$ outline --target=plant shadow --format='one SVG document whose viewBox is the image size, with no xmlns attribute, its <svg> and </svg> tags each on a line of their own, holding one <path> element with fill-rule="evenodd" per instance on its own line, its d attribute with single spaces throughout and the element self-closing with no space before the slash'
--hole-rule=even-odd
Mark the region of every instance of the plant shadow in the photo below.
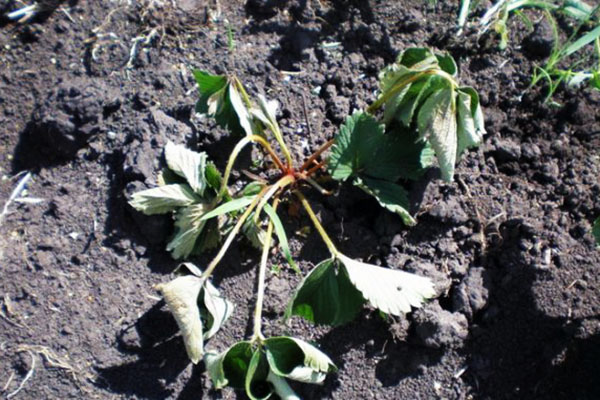
<svg viewBox="0 0 600 400">
<path fill-rule="evenodd" d="M 177 325 L 169 312 L 164 309 L 164 301 L 159 301 L 131 326 L 123 330 L 117 337 L 118 348 L 123 354 L 134 355 L 136 360 L 113 366 L 98 369 L 97 385 L 112 392 L 149 400 L 163 399 L 172 394 L 168 386 L 177 380 L 181 373 L 189 366 L 190 362 L 185 350 L 181 337 L 176 335 L 178 331 Z M 194 384 L 193 389 L 197 397 L 202 395 L 202 388 Z M 180 395 L 181 399 L 192 397 L 182 397 L 191 390 L 186 387 Z M 193 375 L 197 375 L 203 371 L 198 372 L 201 368 L 194 368 Z"/>
</svg>

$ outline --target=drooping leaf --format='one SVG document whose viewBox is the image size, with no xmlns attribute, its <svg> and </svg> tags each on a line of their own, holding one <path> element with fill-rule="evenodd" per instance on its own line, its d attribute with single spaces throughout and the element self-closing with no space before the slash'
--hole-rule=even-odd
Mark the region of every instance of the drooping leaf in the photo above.
<svg viewBox="0 0 600 400">
<path fill-rule="evenodd" d="M 363 296 L 352 284 L 344 268 L 338 268 L 337 262 L 331 258 L 318 264 L 304 279 L 296 291 L 285 313 L 285 320 L 294 314 L 317 324 L 339 325 L 351 321 L 360 310 L 364 302 Z"/>
<path fill-rule="evenodd" d="M 376 198 L 380 205 L 388 210 L 397 214 L 401 217 L 404 223 L 409 226 L 414 226 L 416 223 L 415 219 L 410 215 L 408 195 L 402 186 L 388 181 L 368 178 L 357 178 L 355 181 L 355 185 L 359 187 L 369 194 Z"/>
<path fill-rule="evenodd" d="M 190 188 L 187 184 L 171 184 L 150 189 L 138 192 L 133 194 L 132 199 L 129 203 L 135 209 L 142 212 L 147 215 L 162 214 L 173 211 L 180 207 L 184 207 L 199 201 L 199 199 Z"/>
<path fill-rule="evenodd" d="M 169 140 L 165 148 L 165 157 L 168 167 L 178 175 L 184 177 L 195 193 L 202 197 L 207 184 L 205 174 L 205 170 L 207 159 L 206 152 L 198 153 L 188 149 L 182 145 L 176 145 Z"/>
<path fill-rule="evenodd" d="M 290 251 L 286 233 L 282 223 L 280 219 L 274 209 L 269 204 L 265 204 L 264 210 L 267 214 L 273 223 L 274 229 L 279 241 L 279 245 L 288 263 L 298 274 L 300 271 L 293 259 Z"/>
<path fill-rule="evenodd" d="M 266 126 L 273 131 L 277 123 L 276 116 L 277 110 L 279 106 L 278 102 L 275 100 L 268 101 L 263 95 L 258 95 L 258 102 L 259 108 L 255 108 L 251 110 L 251 114 L 260 121 Z"/>
<path fill-rule="evenodd" d="M 203 288 L 203 306 L 206 310 L 206 330 L 204 333 L 204 338 L 205 340 L 210 338 L 216 334 L 231 315 L 234 309 L 234 305 L 222 296 L 218 290 L 214 287 L 210 281 L 206 281 Z"/>
<path fill-rule="evenodd" d="M 479 96 L 477 92 L 473 88 L 469 87 L 462 87 L 458 89 L 459 93 L 463 93 L 470 96 L 471 100 L 470 108 L 474 123 L 476 135 L 480 136 L 478 144 L 480 144 L 485 133 L 484 118 L 482 110 L 480 105 Z"/>
<path fill-rule="evenodd" d="M 425 300 L 435 296 L 434 286 L 430 279 L 402 271 L 389 269 L 357 261 L 339 253 L 337 258 L 343 265 L 352 284 L 361 292 L 363 297 L 374 307 L 388 314 L 399 316 L 411 311 L 411 307 L 420 307 Z"/>
<path fill-rule="evenodd" d="M 181 209 L 177 212 L 175 223 L 176 231 L 174 236 L 167 246 L 167 250 L 171 252 L 174 259 L 185 258 L 191 254 L 196 244 L 197 240 L 207 222 L 201 219 L 208 209 L 209 205 L 202 203 L 197 203 Z"/>
<path fill-rule="evenodd" d="M 600 246 L 600 217 L 596 219 L 593 226 L 592 232 L 595 238 L 597 244 Z"/>
<path fill-rule="evenodd" d="M 193 74 L 198 86 L 200 98 L 197 104 L 197 112 L 205 114 L 208 113 L 208 99 L 216 93 L 224 89 L 228 82 L 227 77 L 219 75 L 213 75 L 201 70 L 194 70 Z"/>
<path fill-rule="evenodd" d="M 198 305 L 197 300 L 205 280 L 192 275 L 178 277 L 171 281 L 165 284 L 159 284 L 156 287 L 162 294 L 181 331 L 187 353 L 192 362 L 196 365 L 202 357 L 204 349 L 203 328 Z"/>
<path fill-rule="evenodd" d="M 232 106 L 239 120 L 239 122 L 246 135 L 252 135 L 253 133 L 252 121 L 250 112 L 242 100 L 240 95 L 237 89 L 233 83 L 229 83 L 229 98 Z"/>
<path fill-rule="evenodd" d="M 337 369 L 329 357 L 313 346 L 299 339 L 284 336 L 265 339 L 266 354 L 271 370 L 278 375 L 291 379 L 307 383 L 314 383 L 318 384 L 322 383 L 325 378 L 327 373 L 336 371 Z"/>
<path fill-rule="evenodd" d="M 252 345 L 249 341 L 242 341 L 233 345 L 225 351 L 219 354 L 211 353 L 207 353 L 205 357 L 206 366 L 215 387 L 219 389 L 229 384 L 232 387 L 238 389 L 245 389 L 245 381 L 253 354 Z"/>
<path fill-rule="evenodd" d="M 246 393 L 251 400 L 263 400 L 269 398 L 273 392 L 273 388 L 267 380 L 270 370 L 266 355 L 262 349 L 255 350 L 249 365 L 245 381 L 245 385 Z"/>
<path fill-rule="evenodd" d="M 457 158 L 468 148 L 478 146 L 482 139 L 480 134 L 476 131 L 474 119 L 471 110 L 471 98 L 468 94 L 458 91 L 457 100 Z"/>
<path fill-rule="evenodd" d="M 417 47 L 407 49 L 398 55 L 397 59 L 397 63 L 411 69 L 416 70 L 422 70 L 432 68 L 438 63 L 438 59 L 434 53 L 428 48 L 421 48 Z"/>
<path fill-rule="evenodd" d="M 425 101 L 418 114 L 418 126 L 421 137 L 425 138 L 431 143 L 432 147 L 436 154 L 442 174 L 442 178 L 449 182 L 453 180 L 457 149 L 457 134 L 456 105 L 454 96 L 454 92 L 451 88 L 447 88 L 434 93 Z"/>
<path fill-rule="evenodd" d="M 271 383 L 273 386 L 275 393 L 279 396 L 280 400 L 302 400 L 293 390 L 288 383 L 286 379 L 270 371 L 267 377 L 267 381 Z"/>
</svg>

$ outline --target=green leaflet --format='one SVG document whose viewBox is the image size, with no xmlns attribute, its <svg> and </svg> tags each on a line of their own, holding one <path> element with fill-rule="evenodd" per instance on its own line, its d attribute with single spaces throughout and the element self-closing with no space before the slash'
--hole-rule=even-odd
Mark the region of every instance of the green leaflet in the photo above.
<svg viewBox="0 0 600 400">
<path fill-rule="evenodd" d="M 270 369 L 266 354 L 260 349 L 255 350 L 249 365 L 245 381 L 245 385 L 246 393 L 251 400 L 261 400 L 269 398 L 273 392 L 273 387 L 267 381 Z"/>
<path fill-rule="evenodd" d="M 187 206 L 200 200 L 199 199 L 187 184 L 172 184 L 141 191 L 133 194 L 132 199 L 129 204 L 137 210 L 142 212 L 147 215 L 162 214 L 173 211 L 177 208 Z"/>
<path fill-rule="evenodd" d="M 198 153 L 188 149 L 182 145 L 176 145 L 169 140 L 165 148 L 165 158 L 168 166 L 171 171 L 180 176 L 185 178 L 190 186 L 198 195 L 203 196 L 207 185 L 205 173 L 207 158 L 206 152 Z"/>
<path fill-rule="evenodd" d="M 203 114 L 207 114 L 214 117 L 218 125 L 229 130 L 232 134 L 241 136 L 252 133 L 250 114 L 239 93 L 234 84 L 225 76 L 213 75 L 201 70 L 194 70 L 193 74 L 198 85 L 200 97 L 196 105 L 196 111 Z"/>
<path fill-rule="evenodd" d="M 243 341 L 235 344 L 225 351 L 219 354 L 211 353 L 206 353 L 204 359 L 211 378 L 216 388 L 219 389 L 227 385 L 237 389 L 244 389 L 246 378 L 253 354 L 252 345 L 249 341 Z"/>
<path fill-rule="evenodd" d="M 362 295 L 352 284 L 344 268 L 339 268 L 335 259 L 328 259 L 318 264 L 304 279 L 297 290 L 285 313 L 285 320 L 293 315 L 300 316 L 316 324 L 340 325 L 351 321 L 361 309 L 364 302 Z"/>
<path fill-rule="evenodd" d="M 167 246 L 167 250 L 172 251 L 172 255 L 174 259 L 185 258 L 191 254 L 194 249 L 196 242 L 207 221 L 201 219 L 207 210 L 208 204 L 198 203 L 179 210 L 176 214 L 176 219 L 175 223 L 176 231 L 174 236 Z"/>
<path fill-rule="evenodd" d="M 597 244 L 600 246 L 600 217 L 595 220 L 592 230 L 592 232 L 595 238 Z"/>
<path fill-rule="evenodd" d="M 327 373 L 336 371 L 337 367 L 333 363 L 330 358 L 315 347 L 304 341 L 291 337 L 282 336 L 280 337 L 275 337 L 265 340 L 266 355 L 271 369 L 275 374 L 291 379 L 307 383 L 314 383 L 318 384 L 322 383 L 325 378 Z"/>
<path fill-rule="evenodd" d="M 432 147 L 436 154 L 442 174 L 442 178 L 449 182 L 453 180 L 454 171 L 457 154 L 457 132 L 456 105 L 454 92 L 451 88 L 447 88 L 434 93 L 425 101 L 418 114 L 418 127 L 420 135 L 431 143 Z"/>
<path fill-rule="evenodd" d="M 355 287 L 361 292 L 363 297 L 374 307 L 387 314 L 402 316 L 406 313 L 411 311 L 411 307 L 420 307 L 425 300 L 435 296 L 434 286 L 431 279 L 402 271 L 385 268 L 353 260 L 340 253 L 337 258 L 344 266 L 350 280 Z"/>
<path fill-rule="evenodd" d="M 358 178 L 355 181 L 355 185 L 359 187 L 369 194 L 376 198 L 380 205 L 388 210 L 397 214 L 401 217 L 405 225 L 410 226 L 416 225 L 415 219 L 410 215 L 409 208 L 409 203 L 407 194 L 404 188 L 397 184 L 388 181 L 366 178 L 362 179 Z"/>
</svg>

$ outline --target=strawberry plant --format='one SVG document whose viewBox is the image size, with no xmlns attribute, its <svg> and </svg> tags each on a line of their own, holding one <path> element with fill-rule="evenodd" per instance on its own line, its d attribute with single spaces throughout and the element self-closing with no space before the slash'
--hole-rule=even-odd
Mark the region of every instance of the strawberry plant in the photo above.
<svg viewBox="0 0 600 400">
<path fill-rule="evenodd" d="M 336 135 L 301 164 L 295 162 L 276 119 L 277 103 L 260 96 L 253 102 L 238 77 L 212 75 L 203 71 L 194 71 L 200 94 L 196 111 L 214 117 L 217 124 L 241 139 L 233 149 L 222 175 L 206 155 L 169 142 L 165 149 L 166 168 L 160 174 L 158 187 L 136 193 L 129 204 L 148 215 L 170 213 L 174 216 L 175 233 L 167 248 L 175 258 L 184 258 L 220 246 L 211 262 L 203 270 L 190 263 L 184 263 L 175 271 L 176 277 L 170 282 L 157 285 L 180 328 L 189 358 L 195 363 L 203 359 L 216 388 L 227 386 L 243 390 L 251 399 L 265 399 L 275 392 L 283 399 L 297 398 L 287 383 L 288 379 L 320 384 L 336 367 L 330 358 L 313 345 L 293 336 L 264 337 L 261 327 L 266 273 L 273 235 L 277 237 L 281 251 L 292 268 L 299 272 L 291 255 L 286 234 L 278 214 L 278 207 L 282 201 L 295 202 L 304 209 L 331 254 L 308 272 L 293 294 L 285 313 L 285 318 L 301 317 L 316 324 L 339 325 L 351 321 L 366 304 L 386 314 L 402 316 L 435 295 L 434 285 L 429 278 L 352 259 L 341 252 L 323 227 L 304 192 L 312 187 L 322 194 L 331 194 L 319 184 L 318 175 L 329 175 L 334 181 L 351 183 L 375 198 L 381 206 L 399 215 L 407 226 L 417 223 L 409 211 L 407 193 L 401 183 L 417 179 L 437 160 L 444 180 L 452 181 L 456 161 L 466 149 L 480 144 L 484 131 L 482 114 L 477 93 L 472 88 L 460 86 L 457 81 L 457 67 L 451 56 L 416 47 L 403 52 L 394 63 L 380 73 L 380 92 L 376 101 L 365 111 L 358 111 L 349 116 Z M 220 352 L 205 349 L 204 342 L 219 330 L 233 311 L 233 307 L 210 282 L 210 277 L 236 236 L 241 233 L 262 250 L 258 271 L 258 284 L 252 336 Z M 250 173 L 252 181 L 234 191 L 229 185 L 232 169 L 242 149 L 250 143 L 259 145 L 270 162 L 262 165 L 275 171 L 269 180 Z"/>
</svg>

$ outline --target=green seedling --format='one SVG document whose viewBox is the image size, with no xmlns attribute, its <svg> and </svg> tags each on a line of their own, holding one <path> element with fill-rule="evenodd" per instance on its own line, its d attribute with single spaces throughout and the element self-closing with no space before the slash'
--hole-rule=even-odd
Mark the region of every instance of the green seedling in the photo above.
<svg viewBox="0 0 600 400">
<path fill-rule="evenodd" d="M 368 109 L 349 116 L 336 135 L 300 164 L 295 163 L 276 118 L 278 104 L 260 96 L 253 102 L 240 80 L 233 76 L 219 76 L 195 70 L 200 96 L 196 110 L 216 118 L 216 123 L 241 139 L 232 151 L 222 176 L 206 155 L 169 142 L 164 150 L 167 167 L 160 176 L 158 187 L 136 193 L 129 204 L 148 215 L 166 213 L 174 215 L 176 232 L 167 246 L 175 258 L 183 258 L 220 246 L 211 262 L 202 270 L 187 262 L 176 271 L 177 277 L 168 283 L 157 285 L 180 328 L 189 357 L 196 364 L 202 357 L 216 388 L 227 386 L 243 390 L 252 399 L 266 399 L 274 393 L 284 399 L 298 399 L 286 380 L 321 384 L 327 374 L 337 370 L 331 359 L 318 349 L 298 338 L 283 336 L 266 338 L 262 331 L 262 312 L 268 263 L 274 234 L 285 259 L 298 271 L 289 249 L 286 233 L 277 211 L 282 200 L 303 208 L 329 251 L 330 256 L 308 272 L 292 295 L 284 318 L 301 317 L 316 324 L 339 325 L 349 322 L 367 305 L 386 315 L 403 316 L 436 295 L 431 279 L 416 274 L 354 260 L 342 253 L 325 230 L 304 193 L 311 188 L 324 195 L 332 194 L 320 185 L 318 175 L 326 175 L 339 183 L 350 182 L 372 196 L 385 208 L 399 215 L 407 226 L 417 222 L 409 212 L 406 191 L 401 183 L 417 179 L 437 160 L 446 181 L 451 181 L 457 159 L 468 148 L 480 144 L 483 133 L 483 117 L 476 92 L 471 88 L 458 86 L 456 64 L 449 55 L 435 53 L 428 49 L 417 48 L 403 52 L 395 63 L 381 72 L 379 97 Z M 243 232 L 262 251 L 258 268 L 258 283 L 251 339 L 238 342 L 222 352 L 206 349 L 203 343 L 220 329 L 234 309 L 208 280 L 237 235 Z M 250 142 L 259 145 L 272 163 L 255 163 L 279 172 L 269 174 L 271 180 L 247 172 L 252 181 L 236 191 L 229 187 L 229 179 L 238 155 Z"/>
<path fill-rule="evenodd" d="M 600 248 L 600 217 L 595 220 L 592 230 L 593 235 L 595 238 L 597 244 Z"/>
<path fill-rule="evenodd" d="M 550 56 L 544 66 L 535 66 L 531 86 L 535 85 L 544 80 L 548 85 L 547 101 L 551 98 L 562 82 L 571 87 L 577 87 L 587 82 L 592 87 L 600 90 L 600 23 L 593 21 L 600 11 L 600 5 L 583 14 L 578 25 L 568 39 L 561 43 L 560 36 L 556 22 L 551 15 L 547 14 L 548 19 L 552 25 L 555 45 Z M 575 55 L 579 56 L 577 62 L 568 62 Z M 593 51 L 581 51 L 593 45 Z M 593 28 L 588 30 L 591 23 Z"/>
</svg>

